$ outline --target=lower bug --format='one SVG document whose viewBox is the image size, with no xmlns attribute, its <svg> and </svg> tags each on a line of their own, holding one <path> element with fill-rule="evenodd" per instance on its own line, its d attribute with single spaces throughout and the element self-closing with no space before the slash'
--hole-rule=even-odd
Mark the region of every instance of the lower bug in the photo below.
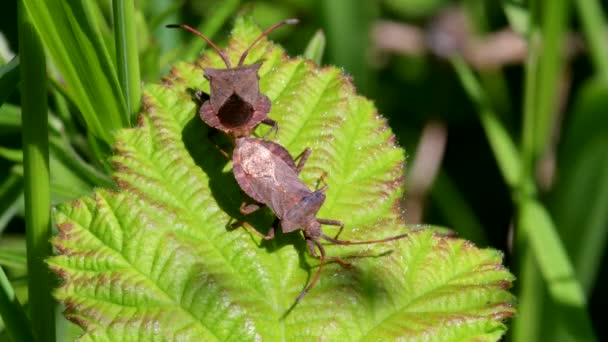
<svg viewBox="0 0 608 342">
<path fill-rule="evenodd" d="M 367 244 L 385 242 L 405 238 L 407 234 L 399 235 L 379 240 L 363 241 L 348 241 L 332 238 L 324 234 L 321 228 L 322 224 L 343 227 L 343 223 L 337 220 L 317 218 L 317 214 L 324 202 L 326 197 L 324 193 L 327 187 L 312 191 L 300 180 L 299 175 L 311 152 L 309 148 L 305 149 L 295 160 L 285 148 L 276 143 L 257 138 L 247 137 L 241 137 L 236 139 L 232 158 L 233 162 L 233 172 L 238 183 L 243 191 L 257 203 L 243 203 L 239 210 L 246 215 L 258 210 L 264 205 L 269 207 L 278 218 L 282 232 L 286 233 L 301 230 L 304 236 L 308 248 L 313 256 L 320 257 L 320 265 L 314 277 L 308 286 L 298 295 L 296 302 L 302 299 L 315 285 L 319 277 L 326 258 L 326 251 L 320 242 L 321 238 L 334 244 L 347 245 Z M 274 238 L 274 227 L 265 235 L 259 234 L 268 240 Z M 337 258 L 342 265 L 349 265 Z"/>
</svg>

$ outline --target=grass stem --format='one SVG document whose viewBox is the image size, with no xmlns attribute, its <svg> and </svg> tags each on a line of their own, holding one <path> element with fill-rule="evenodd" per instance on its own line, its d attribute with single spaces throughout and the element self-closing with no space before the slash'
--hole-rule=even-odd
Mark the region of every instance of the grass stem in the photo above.
<svg viewBox="0 0 608 342">
<path fill-rule="evenodd" d="M 51 236 L 50 205 L 49 160 L 47 86 L 46 63 L 42 42 L 21 0 L 18 9 L 18 33 L 21 63 L 22 142 L 23 156 L 26 235 L 29 285 L 29 307 L 32 326 L 36 327 L 35 334 L 38 341 L 55 341 L 55 303 L 51 294 L 53 278 L 45 262 L 46 258 L 51 255 L 52 249 L 49 240 Z"/>
</svg>

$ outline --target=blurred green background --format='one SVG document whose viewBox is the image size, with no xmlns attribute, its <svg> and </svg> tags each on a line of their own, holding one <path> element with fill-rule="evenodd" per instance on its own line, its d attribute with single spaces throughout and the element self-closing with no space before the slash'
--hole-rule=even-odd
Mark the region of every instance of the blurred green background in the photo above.
<svg viewBox="0 0 608 342">
<path fill-rule="evenodd" d="M 605 266 L 608 222 L 608 92 L 606 1 L 568 1 L 400 0 L 308 0 L 256 1 L 220 0 L 200 1 L 136 0 L 135 23 L 141 75 L 143 82 L 158 82 L 176 60 L 193 61 L 205 43 L 187 32 L 163 28 L 167 23 L 184 23 L 198 28 L 222 47 L 225 43 L 234 17 L 239 14 L 252 15 L 262 28 L 287 18 L 300 18 L 300 24 L 279 29 L 270 35 L 293 55 L 302 55 L 313 37 L 325 48 L 321 63 L 338 65 L 351 77 L 359 92 L 372 99 L 395 133 L 398 141 L 407 151 L 405 218 L 412 224 L 425 223 L 449 227 L 478 245 L 504 250 L 508 267 L 519 277 L 514 291 L 519 294 L 520 315 L 511 321 L 509 340 L 588 340 L 608 338 L 608 327 L 602 324 L 601 310 L 608 305 L 608 278 Z M 51 144 L 51 194 L 53 203 L 74 199 L 107 180 L 108 168 L 99 157 L 107 153 L 106 145 L 93 139 L 75 105 L 61 96 L 62 75 L 52 62 L 48 69 L 55 85 L 49 85 L 50 125 L 63 139 Z M 24 227 L 20 157 L 21 145 L 19 117 L 20 93 L 14 90 L 0 109 L 0 251 L 0 265 L 5 266 L 20 296 L 24 296 Z M 0 64 L 6 64 L 19 49 L 17 35 L 17 1 L 4 1 L 0 17 L 0 30 L 7 44 L 0 44 Z M 104 42 L 112 47 L 112 6 L 110 0 L 92 2 Z M 515 145 L 521 168 L 510 161 L 500 142 Z M 542 207 L 541 213 L 525 215 L 529 198 Z M 559 271 L 563 269 L 570 282 L 562 287 Z M 508 174 L 515 174 L 525 180 L 513 181 Z"/>
</svg>

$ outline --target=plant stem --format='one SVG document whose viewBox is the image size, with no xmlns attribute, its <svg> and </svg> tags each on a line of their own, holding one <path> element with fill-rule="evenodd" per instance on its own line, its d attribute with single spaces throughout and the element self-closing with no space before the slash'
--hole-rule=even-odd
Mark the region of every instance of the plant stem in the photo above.
<svg viewBox="0 0 608 342">
<path fill-rule="evenodd" d="M 22 142 L 23 148 L 25 211 L 29 288 L 29 306 L 32 325 L 37 328 L 34 332 L 38 341 L 55 341 L 55 303 L 51 295 L 52 283 L 52 276 L 44 261 L 51 254 L 52 250 L 49 240 L 51 236 L 49 168 L 47 82 L 45 57 L 41 40 L 21 0 L 18 8 L 19 38 L 21 65 Z"/>
<path fill-rule="evenodd" d="M 563 0 L 544 2 L 542 12 L 542 47 L 539 58 L 536 95 L 536 106 L 533 113 L 527 113 L 534 116 L 534 126 L 531 132 L 533 136 L 533 156 L 522 155 L 523 158 L 531 157 L 533 162 L 545 151 L 550 140 L 551 132 L 554 128 L 556 115 L 559 110 L 559 97 L 560 85 L 563 81 L 565 59 L 564 52 L 569 5 L 569 1 Z"/>
<path fill-rule="evenodd" d="M 557 229 L 545 209 L 535 198 L 535 187 L 531 175 L 522 173 L 524 163 L 508 134 L 492 110 L 482 87 L 472 71 L 460 57 L 454 57 L 451 61 L 466 91 L 478 108 L 481 122 L 501 172 L 505 181 L 515 192 L 514 200 L 520 210 L 518 225 L 517 246 L 525 251 L 520 259 L 520 265 L 525 265 L 528 275 L 532 269 L 536 262 L 542 276 L 526 282 L 522 293 L 526 293 L 528 300 L 532 299 L 541 307 L 542 299 L 534 295 L 543 284 L 539 283 L 544 280 L 554 303 L 562 303 L 559 311 L 554 313 L 565 327 L 588 339 L 594 339 L 588 315 L 585 310 L 585 297 L 581 285 L 576 279 L 573 266 L 557 233 Z M 518 327 L 514 332 L 514 338 L 526 338 L 535 332 L 525 332 L 528 327 L 540 324 L 542 311 L 527 305 L 525 311 L 520 313 L 520 318 L 534 323 L 525 322 L 525 328 Z"/>
<path fill-rule="evenodd" d="M 553 220 L 537 200 L 534 187 L 526 186 L 534 183 L 536 162 L 546 149 L 549 142 L 559 104 L 559 85 L 562 80 L 564 61 L 563 50 L 568 14 L 569 1 L 560 0 L 552 2 L 542 1 L 533 1 L 530 5 L 533 11 L 529 43 L 529 54 L 526 65 L 521 154 L 520 183 L 516 188 L 514 198 L 518 211 L 518 216 L 516 235 L 516 254 L 519 258 L 520 270 L 537 263 L 552 301 L 543 304 L 542 296 L 528 297 L 539 309 L 525 312 L 521 319 L 529 325 L 543 326 L 543 322 L 561 322 L 568 330 L 577 331 L 577 336 L 594 337 L 586 310 L 586 300 L 581 284 L 577 281 L 575 272 Z M 541 286 L 539 277 L 534 277 L 523 283 L 524 286 L 536 288 Z M 557 339 L 564 332 L 556 330 L 547 332 L 548 339 Z M 529 293 L 531 289 L 521 288 L 521 294 Z M 578 322 L 572 316 L 574 312 Z"/>
<path fill-rule="evenodd" d="M 593 341 L 595 338 L 586 306 L 587 301 L 584 290 L 577 278 L 576 273 L 560 238 L 551 217 L 544 207 L 535 198 L 524 198 L 518 202 L 519 216 L 519 229 L 518 233 L 527 238 L 529 243 L 525 245 L 527 251 L 532 251 L 529 257 L 535 259 L 538 265 L 553 303 L 558 308 L 553 312 L 537 312 L 537 314 L 552 317 L 550 323 L 560 322 L 560 325 L 582 341 Z M 551 331 L 548 336 L 555 333 Z"/>
<path fill-rule="evenodd" d="M 116 63 L 119 81 L 128 112 L 132 121 L 135 117 L 139 109 L 141 93 L 140 84 L 140 76 L 138 50 L 138 46 L 136 36 L 136 30 L 134 16 L 134 5 L 133 0 L 113 0 L 113 18 L 116 52 Z"/>
<path fill-rule="evenodd" d="M 603 16 L 604 11 L 602 10 L 600 2 L 596 0 L 581 0 L 573 2 L 577 8 L 578 13 L 584 34 L 589 45 L 589 51 L 597 72 L 599 73 L 604 81 L 608 81 L 608 46 L 606 43 L 606 27 Z"/>
<path fill-rule="evenodd" d="M 455 56 L 451 60 L 453 66 L 459 78 L 464 89 L 478 108 L 481 122 L 501 172 L 505 181 L 510 187 L 514 187 L 519 184 L 520 156 L 507 131 L 501 123 L 494 111 L 490 107 L 488 100 L 479 82 L 471 69 L 461 57 Z"/>
</svg>

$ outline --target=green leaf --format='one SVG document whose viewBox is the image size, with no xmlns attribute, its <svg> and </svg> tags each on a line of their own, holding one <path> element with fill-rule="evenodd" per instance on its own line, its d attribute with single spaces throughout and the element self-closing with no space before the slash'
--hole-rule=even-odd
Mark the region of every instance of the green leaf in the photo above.
<svg viewBox="0 0 608 342">
<path fill-rule="evenodd" d="M 321 61 L 325 52 L 326 40 L 324 32 L 321 30 L 317 30 L 316 32 L 309 42 L 302 56 L 311 60 L 317 64 L 321 64 Z"/>
<path fill-rule="evenodd" d="M 385 244 L 357 246 L 327 246 L 328 255 L 345 257 L 353 266 L 347 270 L 332 262 L 326 266 L 316 287 L 293 309 L 294 300 L 307 284 L 319 263 L 309 255 L 300 234 L 280 234 L 272 241 L 264 242 L 246 229 L 226 229 L 233 218 L 243 219 L 237 211 L 243 197 L 231 172 L 231 165 L 208 138 L 208 132 L 187 89 L 210 89 L 201 68 L 205 66 L 221 67 L 224 63 L 212 52 L 194 64 L 179 63 L 161 85 L 145 86 L 143 108 L 137 128 L 121 130 L 116 138 L 114 163 L 120 191 L 98 190 L 94 195 L 57 207 L 54 215 L 60 234 L 52 241 L 60 254 L 49 260 L 50 267 L 65 281 L 54 293 L 67 307 L 66 316 L 86 329 L 82 340 L 143 340 L 160 339 L 207 340 L 269 340 L 320 339 L 335 340 L 422 339 L 451 340 L 498 340 L 505 330 L 504 319 L 514 314 L 513 296 L 507 291 L 514 277 L 501 265 L 502 255 L 497 251 L 477 248 L 465 240 L 436 235 L 430 230 L 411 231 L 409 238 Z M 301 177 L 312 188 L 326 171 L 327 201 L 318 216 L 344 220 L 346 227 L 340 238 L 352 240 L 386 237 L 405 231 L 399 203 L 402 196 L 404 153 L 395 143 L 392 132 L 369 100 L 356 95 L 352 86 L 336 67 L 319 68 L 301 58 L 287 58 L 282 48 L 263 41 L 252 50 L 246 63 L 262 60 L 260 89 L 272 99 L 271 117 L 279 122 L 278 141 L 295 156 L 308 146 L 314 149 Z M 250 21 L 240 19 L 226 52 L 234 61 L 260 31 Z M 249 221 L 263 232 L 273 220 L 271 216 L 264 212 Z M 335 228 L 325 228 L 328 234 L 335 233 Z"/>
<path fill-rule="evenodd" d="M 130 126 L 130 120 L 121 91 L 116 70 L 96 23 L 90 3 L 76 0 L 24 0 L 24 4 L 34 23 L 48 52 L 65 80 L 69 96 L 77 105 L 90 132 L 108 143 L 112 142 L 112 132 L 117 129 Z"/>
</svg>

